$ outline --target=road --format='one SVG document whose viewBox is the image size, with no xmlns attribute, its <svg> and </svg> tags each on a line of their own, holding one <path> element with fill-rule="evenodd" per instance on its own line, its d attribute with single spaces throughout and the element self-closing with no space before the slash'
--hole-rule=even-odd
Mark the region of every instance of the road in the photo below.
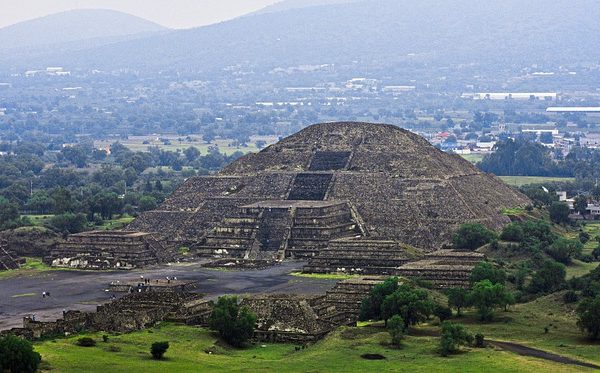
<svg viewBox="0 0 600 373">
<path fill-rule="evenodd" d="M 93 311 L 97 305 L 109 301 L 112 294 L 106 290 L 112 281 L 134 281 L 142 276 L 152 279 L 163 278 L 167 276 L 176 277 L 180 280 L 198 281 L 199 286 L 197 291 L 203 293 L 212 298 L 225 294 L 274 293 L 314 294 L 323 293 L 335 285 L 336 280 L 306 278 L 289 275 L 290 273 L 301 269 L 304 262 L 286 262 L 279 265 L 260 270 L 227 271 L 202 268 L 200 263 L 188 263 L 159 266 L 141 270 L 100 272 L 80 271 L 49 271 L 25 277 L 17 277 L 0 280 L 0 330 L 21 326 L 23 317 L 35 314 L 37 320 L 54 320 L 62 316 L 62 310 L 80 310 Z M 50 292 L 50 297 L 42 298 L 43 291 Z"/>
</svg>

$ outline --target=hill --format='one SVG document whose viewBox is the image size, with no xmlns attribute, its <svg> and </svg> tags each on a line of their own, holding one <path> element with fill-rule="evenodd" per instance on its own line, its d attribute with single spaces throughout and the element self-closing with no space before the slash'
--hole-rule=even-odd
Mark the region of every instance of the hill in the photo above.
<svg viewBox="0 0 600 373">
<path fill-rule="evenodd" d="M 0 29 L 0 44 L 6 49 L 20 49 L 46 47 L 78 42 L 93 39 L 104 39 L 121 40 L 120 37 L 136 35 L 146 35 L 167 30 L 162 26 L 138 17 L 112 10 L 89 9 L 85 10 L 74 10 L 55 14 L 19 23 Z"/>
<path fill-rule="evenodd" d="M 317 6 L 253 15 L 205 27 L 173 32 L 166 34 L 68 54 L 50 55 L 35 61 L 43 65 L 60 64 L 85 67 L 96 66 L 107 68 L 134 67 L 141 70 L 174 69 L 181 71 L 220 71 L 223 67 L 238 64 L 249 64 L 256 70 L 301 64 L 348 63 L 355 61 L 363 65 L 383 65 L 395 62 L 409 63 L 415 60 L 440 66 L 451 64 L 476 63 L 493 68 L 525 63 L 553 64 L 596 62 L 600 59 L 600 8 L 595 0 L 558 0 L 550 2 L 543 0 L 530 0 L 526 2 L 515 0 L 484 2 L 476 0 L 455 0 L 442 2 L 435 0 L 373 0 L 352 3 Z M 12 64 L 23 62 L 12 60 Z"/>
<path fill-rule="evenodd" d="M 358 2 L 361 0 L 284 0 L 286 1 L 281 1 L 252 13 L 251 14 L 253 15 L 278 12 L 304 8 L 316 6 L 350 3 L 354 2 Z"/>
</svg>

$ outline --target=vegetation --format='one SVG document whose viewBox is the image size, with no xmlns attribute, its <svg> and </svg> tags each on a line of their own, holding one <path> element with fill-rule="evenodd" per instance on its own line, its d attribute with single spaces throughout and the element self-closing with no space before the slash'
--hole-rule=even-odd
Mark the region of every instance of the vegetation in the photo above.
<svg viewBox="0 0 600 373">
<path fill-rule="evenodd" d="M 474 267 L 470 276 L 470 283 L 473 285 L 478 282 L 485 280 L 489 280 L 493 284 L 504 284 L 506 280 L 506 274 L 504 270 L 494 267 L 493 263 L 487 262 L 481 262 Z"/>
<path fill-rule="evenodd" d="M 211 329 L 218 331 L 220 336 L 228 343 L 235 347 L 243 347 L 246 342 L 252 337 L 256 321 L 256 316 L 245 307 L 240 307 L 238 301 L 237 297 L 224 296 L 219 298 L 213 308 L 209 323 Z"/>
<path fill-rule="evenodd" d="M 0 372 L 25 373 L 33 373 L 37 371 L 41 361 L 41 355 L 35 351 L 31 343 L 23 339 L 13 336 L 8 336 L 0 339 Z"/>
<path fill-rule="evenodd" d="M 506 304 L 510 302 L 510 296 L 504 285 L 500 283 L 492 283 L 490 280 L 486 279 L 474 284 L 473 288 L 469 294 L 469 304 L 477 308 L 480 320 L 485 321 L 492 321 L 494 314 L 494 309 L 505 306 Z"/>
<path fill-rule="evenodd" d="M 468 223 L 462 225 L 453 236 L 453 246 L 458 249 L 470 250 L 474 250 L 488 243 L 497 238 L 496 233 L 477 223 Z"/>
<path fill-rule="evenodd" d="M 440 340 L 440 345 L 439 349 L 442 356 L 447 356 L 451 354 L 458 353 L 460 346 L 470 344 L 473 340 L 473 336 L 467 331 L 463 325 L 449 322 L 444 322 L 442 325 L 442 332 Z"/>
<path fill-rule="evenodd" d="M 389 333 L 391 337 L 391 342 L 393 346 L 399 347 L 404 336 L 405 331 L 406 331 L 405 327 L 405 323 L 400 315 L 394 315 L 389 319 L 387 327 Z"/>
<path fill-rule="evenodd" d="M 77 340 L 77 345 L 83 347 L 92 347 L 96 346 L 96 342 L 93 338 L 87 337 L 82 337 Z"/>
<path fill-rule="evenodd" d="M 154 360 L 159 360 L 163 359 L 164 355 L 168 349 L 169 347 L 169 343 L 167 342 L 154 342 L 151 346 L 150 352 Z"/>
<path fill-rule="evenodd" d="M 460 316 L 463 308 L 468 306 L 468 291 L 463 288 L 449 288 L 446 292 L 448 299 L 448 307 L 453 308 L 457 310 L 457 315 Z"/>
</svg>

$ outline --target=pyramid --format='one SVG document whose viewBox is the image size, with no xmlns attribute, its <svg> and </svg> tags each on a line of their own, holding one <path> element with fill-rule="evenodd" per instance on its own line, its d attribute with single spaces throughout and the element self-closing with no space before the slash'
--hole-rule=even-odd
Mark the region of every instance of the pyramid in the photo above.
<svg viewBox="0 0 600 373">
<path fill-rule="evenodd" d="M 526 197 L 494 176 L 483 173 L 466 160 L 438 150 L 420 136 L 391 125 L 350 122 L 338 122 L 313 125 L 255 154 L 249 154 L 232 163 L 217 175 L 190 178 L 156 210 L 143 213 L 127 229 L 159 233 L 170 247 L 191 246 L 199 256 L 256 259 L 313 258 L 330 246 L 338 248 L 343 256 L 344 250 L 363 254 L 365 262 L 390 260 L 389 253 L 403 253 L 393 257 L 395 267 L 417 255 L 433 252 L 449 241 L 453 232 L 464 222 L 478 222 L 496 230 L 509 221 L 501 210 L 530 204 Z"/>
</svg>

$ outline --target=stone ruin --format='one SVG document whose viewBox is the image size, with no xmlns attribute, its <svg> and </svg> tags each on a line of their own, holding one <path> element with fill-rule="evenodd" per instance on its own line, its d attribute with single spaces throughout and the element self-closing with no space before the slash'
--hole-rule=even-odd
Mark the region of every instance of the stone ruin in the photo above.
<svg viewBox="0 0 600 373">
<path fill-rule="evenodd" d="M 190 178 L 156 210 L 144 213 L 128 226 L 128 230 L 139 232 L 158 232 L 154 237 L 163 245 L 161 252 L 175 254 L 181 246 L 190 247 L 190 253 L 205 258 L 269 261 L 297 258 L 309 260 L 306 272 L 340 272 L 366 274 L 394 274 L 396 270 L 442 247 L 450 241 L 452 233 L 464 222 L 478 222 L 496 230 L 510 220 L 501 213 L 503 209 L 527 205 L 531 202 L 523 195 L 494 176 L 482 173 L 466 160 L 436 149 L 420 136 L 391 125 L 360 123 L 325 123 L 311 126 L 255 154 L 246 155 L 215 175 Z M 97 237 L 75 236 L 52 253 L 53 262 L 66 265 L 100 261 L 110 266 L 131 267 L 161 260 L 157 255 L 141 255 L 141 259 L 123 259 L 130 248 L 106 255 L 98 249 L 91 250 Z M 426 268 L 434 270 L 430 262 Z M 114 242 L 120 237 L 115 233 Z"/>
<path fill-rule="evenodd" d="M 20 260 L 13 255 L 9 252 L 8 245 L 7 241 L 3 240 L 0 243 L 0 271 L 4 270 L 8 270 L 17 269 L 20 267 Z"/>
<path fill-rule="evenodd" d="M 154 235 L 149 233 L 126 231 L 94 231 L 70 235 L 65 241 L 60 243 L 51 251 L 50 256 L 47 260 L 55 267 L 61 267 L 87 269 L 129 269 L 141 267 L 168 261 L 172 258 L 172 254 L 164 248 L 160 241 L 156 239 Z"/>
<path fill-rule="evenodd" d="M 478 222 L 495 229 L 510 221 L 501 213 L 503 209 L 528 205 L 530 200 L 492 175 L 482 173 L 462 158 L 439 151 L 418 135 L 390 125 L 359 123 L 328 123 L 311 126 L 255 154 L 248 155 L 231 164 L 217 175 L 191 178 L 157 209 L 143 214 L 130 225 L 129 229 L 159 232 L 166 247 L 188 246 L 199 257 L 270 261 L 291 258 L 309 259 L 304 271 L 318 273 L 341 272 L 367 275 L 374 274 L 390 275 L 415 273 L 427 278 L 437 271 L 440 278 L 461 277 L 460 272 L 443 274 L 446 266 L 455 266 L 460 263 L 442 264 L 427 256 L 449 242 L 454 231 L 464 222 Z"/>
</svg>

